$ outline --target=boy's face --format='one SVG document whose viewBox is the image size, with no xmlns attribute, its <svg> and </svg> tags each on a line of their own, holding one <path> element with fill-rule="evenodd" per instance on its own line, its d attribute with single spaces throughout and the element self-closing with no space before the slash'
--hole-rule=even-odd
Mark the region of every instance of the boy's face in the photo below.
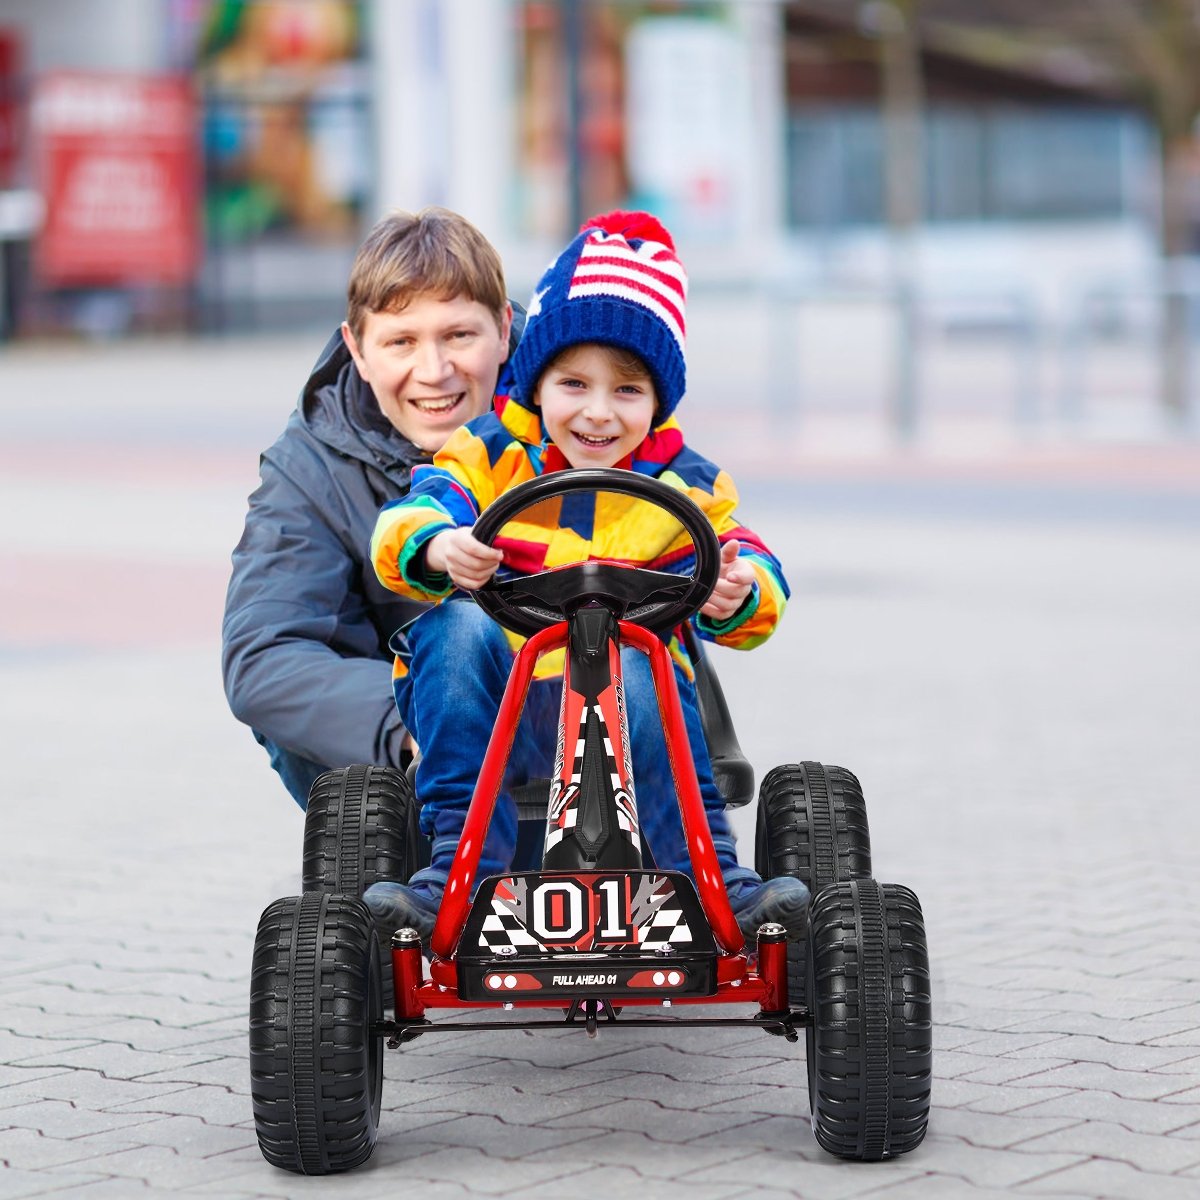
<svg viewBox="0 0 1200 1200">
<path fill-rule="evenodd" d="M 656 394 L 649 372 L 632 373 L 618 368 L 612 356 L 601 346 L 586 343 L 563 353 L 544 371 L 537 386 L 534 402 L 540 408 L 548 435 L 574 468 L 612 467 L 632 452 L 650 433 L 656 408 Z"/>
<path fill-rule="evenodd" d="M 435 453 L 459 426 L 490 409 L 501 363 L 507 358 L 511 308 L 507 308 L 500 325 L 487 306 L 461 295 L 447 301 L 428 294 L 418 294 L 399 312 L 368 312 L 358 340 L 344 322 L 341 333 L 362 378 L 371 388 L 383 414 L 400 433 L 426 452 Z"/>
</svg>

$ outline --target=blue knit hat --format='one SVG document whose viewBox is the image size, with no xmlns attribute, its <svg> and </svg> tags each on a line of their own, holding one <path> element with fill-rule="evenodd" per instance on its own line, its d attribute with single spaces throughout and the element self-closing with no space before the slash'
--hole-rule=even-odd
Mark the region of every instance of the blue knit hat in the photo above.
<svg viewBox="0 0 1200 1200">
<path fill-rule="evenodd" d="M 526 325 L 511 365 L 522 405 L 531 407 L 538 380 L 551 361 L 565 349 L 583 343 L 598 343 L 630 350 L 645 362 L 654 383 L 658 405 L 655 423 L 660 424 L 670 416 L 686 389 L 686 373 L 684 351 L 687 278 L 668 231 L 652 215 L 642 212 L 614 212 L 592 218 L 541 277 L 528 308 Z"/>
</svg>

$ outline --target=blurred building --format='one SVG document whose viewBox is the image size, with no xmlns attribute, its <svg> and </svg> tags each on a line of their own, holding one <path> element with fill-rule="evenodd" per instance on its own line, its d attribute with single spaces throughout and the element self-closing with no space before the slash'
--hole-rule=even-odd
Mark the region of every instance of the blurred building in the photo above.
<svg viewBox="0 0 1200 1200">
<path fill-rule="evenodd" d="M 887 263 L 877 4 L 813 5 L 783 0 L 690 3 L 662 0 L 0 0 L 0 189 L 8 196 L 3 319 L 31 330 L 81 325 L 101 332 L 176 324 L 224 328 L 264 328 L 337 319 L 353 252 L 366 227 L 387 208 L 443 204 L 467 214 L 498 244 L 508 267 L 513 295 L 522 296 L 581 216 L 610 206 L 650 207 L 678 234 L 697 288 L 783 284 L 797 288 L 869 286 L 884 276 Z M 1156 149 L 1148 123 L 1133 105 L 1073 66 L 997 69 L 952 48 L 927 47 L 920 58 L 924 83 L 922 263 L 932 278 L 1053 292 L 1063 281 L 1144 268 L 1153 256 Z M 63 173 L 103 145 L 117 147 L 87 175 L 89 196 L 145 185 L 144 212 L 157 203 L 196 241 L 193 267 L 181 243 L 167 272 L 165 250 L 121 260 L 119 238 L 87 250 L 88 216 L 79 241 L 62 240 L 56 260 L 45 244 L 64 199 Z M 193 137 L 157 146 L 141 167 L 111 166 L 136 138 L 102 81 L 111 75 L 147 82 L 166 76 L 186 86 L 195 108 Z M 13 196 L 41 196 L 40 233 Z M 59 183 L 48 184 L 47 161 L 60 162 Z"/>
</svg>

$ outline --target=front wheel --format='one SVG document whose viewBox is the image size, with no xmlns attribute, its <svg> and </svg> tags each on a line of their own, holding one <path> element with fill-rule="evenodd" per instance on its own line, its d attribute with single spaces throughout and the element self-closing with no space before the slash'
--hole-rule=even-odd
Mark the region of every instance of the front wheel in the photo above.
<svg viewBox="0 0 1200 1200">
<path fill-rule="evenodd" d="M 272 902 L 262 914 L 256 935 L 251 980 L 249 1046 L 253 1113 L 260 1150 L 270 1164 L 305 1175 L 323 1175 L 356 1168 L 368 1159 L 376 1142 L 382 1087 L 382 1040 L 370 1031 L 383 1015 L 378 961 L 378 938 L 368 909 L 357 899 L 313 892 Z"/>
<path fill-rule="evenodd" d="M 925 1136 L 931 1099 L 932 1037 L 929 966 L 923 917 L 919 901 L 910 889 L 865 878 L 828 886 L 813 897 L 808 962 L 812 1021 L 807 1030 L 807 1065 L 812 1126 L 817 1142 L 832 1154 L 848 1159 L 875 1161 L 915 1150 Z"/>
</svg>

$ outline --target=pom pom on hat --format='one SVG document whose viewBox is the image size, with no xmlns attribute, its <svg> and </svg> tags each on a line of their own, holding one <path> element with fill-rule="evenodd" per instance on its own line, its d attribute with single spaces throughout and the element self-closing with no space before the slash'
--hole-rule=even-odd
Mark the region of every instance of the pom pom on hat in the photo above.
<svg viewBox="0 0 1200 1200">
<path fill-rule="evenodd" d="M 668 250 L 675 252 L 673 237 L 655 216 L 646 212 L 614 210 L 591 218 L 581 225 L 579 232 L 584 234 L 590 229 L 600 229 L 607 233 L 621 235 L 628 239 L 638 239 L 655 241 L 665 245 Z"/>
<path fill-rule="evenodd" d="M 511 363 L 519 402 L 531 409 L 539 377 L 557 355 L 575 344 L 594 343 L 618 347 L 635 353 L 645 363 L 653 379 L 658 407 L 656 426 L 670 417 L 686 388 L 684 348 L 687 277 L 668 230 L 650 213 L 615 211 L 591 218 L 540 279 L 527 311 L 527 323 Z"/>
</svg>

